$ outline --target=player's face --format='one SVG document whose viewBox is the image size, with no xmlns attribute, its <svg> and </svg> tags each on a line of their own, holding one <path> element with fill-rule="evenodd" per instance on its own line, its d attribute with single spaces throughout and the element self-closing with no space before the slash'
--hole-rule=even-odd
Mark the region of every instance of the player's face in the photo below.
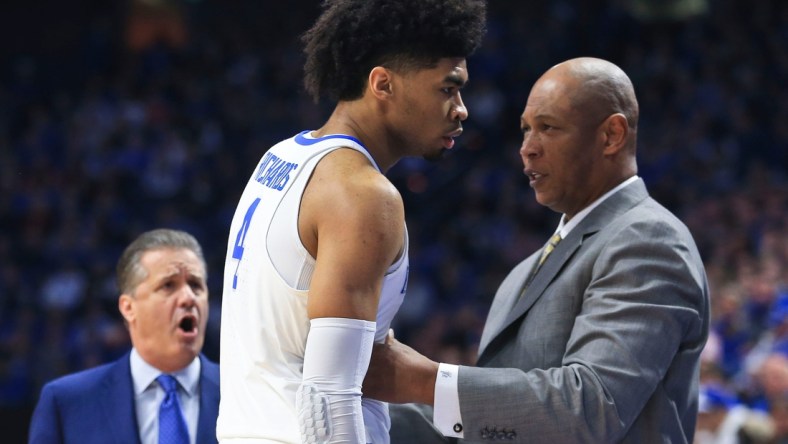
<svg viewBox="0 0 788 444">
<path fill-rule="evenodd" d="M 133 295 L 121 295 L 119 302 L 121 312 L 128 323 L 133 344 L 148 363 L 164 371 L 176 371 L 188 365 L 200 351 L 203 345 L 208 313 L 208 295 L 204 265 L 195 253 L 185 248 L 164 248 L 145 252 L 141 257 L 140 264 L 145 271 L 145 277 L 137 286 Z"/>
<path fill-rule="evenodd" d="M 520 150 L 525 172 L 540 204 L 571 217 L 588 205 L 601 195 L 606 184 L 605 169 L 601 167 L 603 146 L 600 142 L 600 123 L 581 108 L 572 104 L 573 80 L 565 75 L 549 72 L 533 86 L 521 118 L 521 128 L 523 132 L 523 140 Z"/>
<path fill-rule="evenodd" d="M 443 58 L 432 68 L 410 71 L 401 76 L 395 87 L 400 93 L 397 100 L 398 107 L 393 124 L 395 132 L 399 130 L 405 155 L 421 156 L 429 160 L 440 158 L 444 151 L 454 147 L 454 139 L 462 133 L 462 122 L 469 116 L 459 90 L 469 81 L 465 58 Z"/>
</svg>

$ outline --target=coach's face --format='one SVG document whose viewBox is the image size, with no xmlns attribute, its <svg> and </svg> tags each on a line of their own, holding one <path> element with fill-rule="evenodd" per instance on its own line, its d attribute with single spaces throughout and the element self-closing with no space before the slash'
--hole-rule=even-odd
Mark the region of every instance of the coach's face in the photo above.
<svg viewBox="0 0 788 444">
<path fill-rule="evenodd" d="M 541 77 L 532 89 L 520 121 L 523 138 L 520 152 L 524 165 L 524 172 L 527 176 L 539 203 L 557 212 L 566 214 L 567 220 L 586 207 L 609 189 L 609 169 L 606 165 L 605 140 L 601 118 L 587 111 L 593 107 L 584 105 L 578 98 L 581 85 L 579 81 L 568 74 L 564 68 L 554 68 Z"/>
<path fill-rule="evenodd" d="M 199 353 L 203 345 L 208 313 L 208 296 L 205 267 L 196 254 L 186 248 L 163 248 L 144 252 L 140 259 L 140 265 L 144 272 L 141 280 L 132 294 L 122 294 L 119 299 L 119 308 L 128 324 L 132 343 L 146 362 L 165 372 L 177 371 L 188 365 Z"/>
</svg>

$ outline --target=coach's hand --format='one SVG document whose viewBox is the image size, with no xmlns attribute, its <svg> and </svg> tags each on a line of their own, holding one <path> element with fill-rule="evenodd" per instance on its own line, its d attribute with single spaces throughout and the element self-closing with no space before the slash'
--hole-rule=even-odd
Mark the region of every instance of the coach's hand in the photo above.
<svg viewBox="0 0 788 444">
<path fill-rule="evenodd" d="M 439 364 L 422 355 L 410 347 L 398 341 L 394 338 L 393 330 L 390 330 L 385 343 L 375 343 L 370 363 L 362 388 L 363 396 L 388 402 L 397 403 L 415 402 L 432 405 L 434 401 L 434 390 Z"/>
</svg>

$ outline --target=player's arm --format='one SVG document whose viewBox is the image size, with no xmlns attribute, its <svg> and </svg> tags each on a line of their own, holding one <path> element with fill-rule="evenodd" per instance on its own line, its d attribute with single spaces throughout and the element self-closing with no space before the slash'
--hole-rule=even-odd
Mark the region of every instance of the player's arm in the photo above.
<svg viewBox="0 0 788 444">
<path fill-rule="evenodd" d="M 404 213 L 401 197 L 388 180 L 375 170 L 361 154 L 347 150 L 340 150 L 327 156 L 315 170 L 302 200 L 298 226 L 304 244 L 317 260 L 308 295 L 307 310 L 311 321 L 304 359 L 303 379 L 297 398 L 303 439 L 317 437 L 319 442 L 364 442 L 365 435 L 361 410 L 361 384 L 368 367 L 375 333 L 375 320 L 384 273 L 403 251 L 404 231 Z"/>
<path fill-rule="evenodd" d="M 308 302 L 308 314 L 311 319 L 326 317 L 339 317 L 374 321 L 378 306 L 378 299 L 385 272 L 403 251 L 404 233 L 404 212 L 401 197 L 391 183 L 368 164 L 365 157 L 359 162 L 344 162 L 339 166 L 332 164 L 330 178 L 324 178 L 327 174 L 318 167 L 307 189 L 301 206 L 302 216 L 309 217 L 312 233 L 308 234 L 315 249 L 307 247 L 317 260 L 311 283 Z M 328 156 L 348 155 L 346 149 Z M 335 160 L 330 158 L 323 161 Z"/>
</svg>

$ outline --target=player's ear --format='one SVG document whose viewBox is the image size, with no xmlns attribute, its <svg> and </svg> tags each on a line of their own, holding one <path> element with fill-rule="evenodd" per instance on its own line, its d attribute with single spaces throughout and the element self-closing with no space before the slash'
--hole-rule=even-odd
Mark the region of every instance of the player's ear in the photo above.
<svg viewBox="0 0 788 444">
<path fill-rule="evenodd" d="M 393 73 L 388 69 L 380 66 L 376 66 L 370 71 L 368 79 L 368 88 L 374 96 L 382 100 L 387 99 L 393 92 Z"/>
</svg>

